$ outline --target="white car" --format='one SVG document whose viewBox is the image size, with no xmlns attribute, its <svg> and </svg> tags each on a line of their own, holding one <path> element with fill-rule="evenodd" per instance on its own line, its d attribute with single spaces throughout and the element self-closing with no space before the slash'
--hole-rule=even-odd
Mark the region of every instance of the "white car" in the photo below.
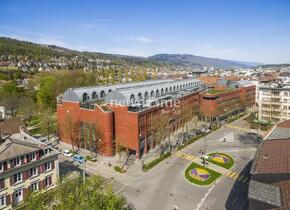
<svg viewBox="0 0 290 210">
<path fill-rule="evenodd" d="M 62 150 L 62 155 L 66 156 L 67 157 L 72 157 L 72 153 L 68 150 Z"/>
</svg>

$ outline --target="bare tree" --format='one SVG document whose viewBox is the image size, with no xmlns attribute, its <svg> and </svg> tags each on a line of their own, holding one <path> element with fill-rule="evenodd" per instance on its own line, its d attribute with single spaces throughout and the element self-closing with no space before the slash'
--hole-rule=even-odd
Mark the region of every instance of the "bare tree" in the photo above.
<svg viewBox="0 0 290 210">
<path fill-rule="evenodd" d="M 54 134 L 56 132 L 57 128 L 56 118 L 55 113 L 50 109 L 48 109 L 42 114 L 40 123 L 39 125 L 41 129 L 47 136 L 47 140 L 50 140 L 50 136 Z"/>
<path fill-rule="evenodd" d="M 74 146 L 77 146 L 78 150 L 80 147 L 80 138 L 81 140 L 80 131 L 80 121 L 78 120 L 73 120 L 71 115 L 69 114 L 70 115 L 66 115 L 65 120 L 65 125 L 64 130 L 65 128 L 66 134 L 67 132 L 71 141 L 72 149 L 73 152 L 74 150 Z"/>
<path fill-rule="evenodd" d="M 94 154 L 98 154 L 97 153 L 102 146 L 103 142 L 102 140 L 103 136 L 103 132 L 102 131 L 97 123 L 86 123 L 85 126 L 85 138 L 87 150 L 88 148 L 91 154 L 91 156 L 92 158 Z"/>
<path fill-rule="evenodd" d="M 163 153 L 162 143 L 166 137 L 166 136 L 168 132 L 169 119 L 167 114 L 163 113 L 159 113 L 161 114 L 157 114 L 154 116 L 152 116 L 150 123 L 150 127 L 149 129 L 153 135 L 153 139 L 155 140 L 156 144 L 160 146 L 161 150 L 160 155 L 160 157 Z"/>
</svg>

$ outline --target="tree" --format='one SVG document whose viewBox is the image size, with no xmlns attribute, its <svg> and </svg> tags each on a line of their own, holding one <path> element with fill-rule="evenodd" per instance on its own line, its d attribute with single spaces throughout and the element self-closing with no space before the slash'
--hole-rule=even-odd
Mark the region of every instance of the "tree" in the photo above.
<svg viewBox="0 0 290 210">
<path fill-rule="evenodd" d="M 86 123 L 84 129 L 86 130 L 84 131 L 85 135 L 86 147 L 88 148 L 91 153 L 91 157 L 93 157 L 93 154 L 97 154 L 102 145 L 103 132 L 102 131 L 97 123 L 93 124 Z"/>
<path fill-rule="evenodd" d="M 160 155 L 160 157 L 163 153 L 163 149 L 161 144 L 166 137 L 169 127 L 169 119 L 167 114 L 160 112 L 162 113 L 158 113 L 151 117 L 150 123 L 149 130 L 157 145 L 160 145 L 161 150 Z M 151 139 L 151 148 L 153 148 L 153 142 Z"/>
<path fill-rule="evenodd" d="M 23 89 L 18 87 L 16 83 L 14 82 L 10 82 L 6 84 L 5 84 L 2 89 L 0 93 L 0 98 L 3 105 L 10 111 L 12 116 L 15 116 L 16 114 L 17 109 L 21 104 L 24 93 Z"/>
<path fill-rule="evenodd" d="M 80 147 L 80 137 L 81 139 L 80 132 L 80 121 L 78 120 L 75 121 L 73 120 L 71 115 L 69 114 L 65 116 L 65 124 L 64 128 L 66 132 L 66 134 L 67 132 L 71 141 L 72 149 L 73 152 L 74 150 L 74 146 L 77 146 L 78 150 Z"/>
<path fill-rule="evenodd" d="M 33 99 L 30 97 L 24 97 L 22 101 L 22 106 L 20 107 L 20 111 L 25 115 L 26 119 L 28 119 L 29 123 L 31 121 L 32 117 L 34 114 L 36 110 L 36 104 L 35 104 Z"/>
<path fill-rule="evenodd" d="M 55 133 L 57 129 L 56 117 L 54 112 L 50 109 L 48 109 L 44 111 L 44 112 L 41 116 L 40 124 L 39 125 L 41 130 L 47 135 L 47 139 L 50 140 L 50 135 Z"/>
<path fill-rule="evenodd" d="M 59 183 L 59 184 L 54 190 L 42 193 L 31 193 L 28 195 L 20 209 L 27 210 L 33 209 L 44 210 L 48 209 L 63 210 L 87 209 L 112 210 L 133 210 L 134 206 L 127 201 L 125 197 L 114 194 L 111 185 L 99 176 L 93 176 L 86 180 L 85 184 L 83 184 L 80 178 L 72 180 L 67 179 Z"/>
<path fill-rule="evenodd" d="M 45 109 L 49 108 L 54 110 L 56 105 L 56 97 L 57 95 L 55 89 L 56 91 L 56 81 L 54 77 L 52 76 L 47 76 L 40 79 L 39 88 L 38 92 L 37 93 L 37 98 L 41 108 Z"/>
</svg>

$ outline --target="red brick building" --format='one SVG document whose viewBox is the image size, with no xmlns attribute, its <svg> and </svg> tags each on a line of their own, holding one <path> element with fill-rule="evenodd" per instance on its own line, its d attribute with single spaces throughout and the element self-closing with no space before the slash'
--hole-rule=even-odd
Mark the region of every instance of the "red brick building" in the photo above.
<svg viewBox="0 0 290 210">
<path fill-rule="evenodd" d="M 255 93 L 256 89 L 255 85 L 254 85 L 247 81 L 240 81 L 234 82 L 226 81 L 222 81 L 218 82 L 214 89 L 206 90 L 200 94 L 200 113 L 203 119 L 207 121 L 219 121 L 238 113 L 240 111 L 244 111 L 248 107 L 255 105 Z"/>
<path fill-rule="evenodd" d="M 94 148 L 100 153 L 106 156 L 112 156 L 117 143 L 126 148 L 138 158 L 148 151 L 155 143 L 149 130 L 151 119 L 162 112 L 168 113 L 170 124 L 170 130 L 175 130 L 183 121 L 179 119 L 181 116 L 180 112 L 181 108 L 198 106 L 199 102 L 199 92 L 203 90 L 203 86 L 200 80 L 191 78 L 179 80 L 159 80 L 104 86 L 71 89 L 67 90 L 59 101 L 57 107 L 57 114 L 60 140 L 66 143 L 77 145 L 82 148 L 90 149 Z M 98 143 L 98 147 L 91 147 L 90 143 L 92 139 Z M 99 132 L 93 131 L 92 133 L 89 128 L 93 128 Z M 178 102 L 178 106 L 175 106 L 175 102 Z"/>
</svg>

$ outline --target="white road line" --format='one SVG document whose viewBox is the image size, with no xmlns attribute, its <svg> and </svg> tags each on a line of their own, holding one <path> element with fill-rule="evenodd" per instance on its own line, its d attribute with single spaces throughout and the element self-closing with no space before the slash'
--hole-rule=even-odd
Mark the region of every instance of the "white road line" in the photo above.
<svg viewBox="0 0 290 210">
<path fill-rule="evenodd" d="M 208 191 L 201 200 L 199 204 L 197 206 L 196 210 L 200 210 L 199 209 L 202 205 L 204 201 L 205 201 L 207 197 L 215 186 L 215 183 Z"/>
</svg>

